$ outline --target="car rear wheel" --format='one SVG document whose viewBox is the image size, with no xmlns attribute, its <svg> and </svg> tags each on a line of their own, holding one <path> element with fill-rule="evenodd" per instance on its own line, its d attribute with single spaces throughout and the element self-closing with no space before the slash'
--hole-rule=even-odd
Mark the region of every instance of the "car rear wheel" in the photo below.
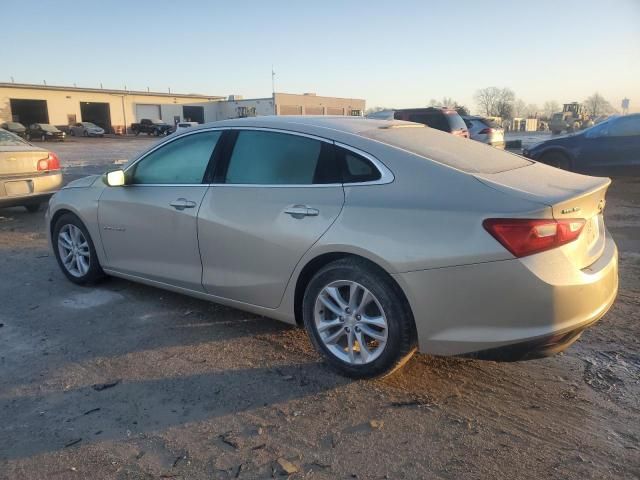
<svg viewBox="0 0 640 480">
<path fill-rule="evenodd" d="M 353 378 L 369 378 L 389 375 L 406 363 L 416 349 L 416 339 L 414 321 L 409 308 L 397 285 L 379 268 L 359 259 L 347 258 L 330 263 L 320 270 L 309 282 L 303 300 L 303 316 L 306 329 L 314 346 L 324 357 L 329 365 L 340 373 Z"/>
<path fill-rule="evenodd" d="M 541 162 L 554 167 L 570 171 L 571 167 L 569 158 L 565 155 L 559 152 L 550 152 L 542 156 L 540 160 Z"/>
<path fill-rule="evenodd" d="M 87 229 L 78 217 L 69 213 L 63 215 L 57 220 L 52 233 L 52 240 L 54 252 L 59 265 L 66 277 L 74 283 L 83 285 L 93 283 L 103 278 L 105 275 L 99 263 L 93 243 Z"/>
</svg>

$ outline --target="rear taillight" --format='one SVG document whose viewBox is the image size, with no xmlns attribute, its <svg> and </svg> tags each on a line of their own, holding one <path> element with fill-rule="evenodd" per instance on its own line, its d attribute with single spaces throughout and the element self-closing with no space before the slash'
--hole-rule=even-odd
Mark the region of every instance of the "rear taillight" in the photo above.
<svg viewBox="0 0 640 480">
<path fill-rule="evenodd" d="M 488 134 L 486 135 L 493 133 L 493 129 L 489 128 L 485 128 L 478 132 L 478 134 Z"/>
<path fill-rule="evenodd" d="M 37 164 L 37 171 L 45 171 L 60 170 L 60 164 L 59 159 L 55 153 L 49 152 L 47 157 L 39 160 Z"/>
<path fill-rule="evenodd" d="M 483 225 L 486 230 L 511 253 L 518 258 L 555 248 L 573 241 L 578 238 L 585 224 L 585 219 L 565 219 L 561 220 L 547 219 L 520 219 L 495 218 L 484 220 Z"/>
</svg>

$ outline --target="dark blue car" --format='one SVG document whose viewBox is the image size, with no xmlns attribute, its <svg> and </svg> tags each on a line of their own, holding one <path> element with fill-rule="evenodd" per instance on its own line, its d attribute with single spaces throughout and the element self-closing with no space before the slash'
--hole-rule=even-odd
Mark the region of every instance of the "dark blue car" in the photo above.
<svg viewBox="0 0 640 480">
<path fill-rule="evenodd" d="M 523 156 L 537 161 L 571 171 L 593 175 L 640 175 L 640 114 L 612 117 L 590 128 L 578 133 L 545 141 L 523 150 Z"/>
</svg>

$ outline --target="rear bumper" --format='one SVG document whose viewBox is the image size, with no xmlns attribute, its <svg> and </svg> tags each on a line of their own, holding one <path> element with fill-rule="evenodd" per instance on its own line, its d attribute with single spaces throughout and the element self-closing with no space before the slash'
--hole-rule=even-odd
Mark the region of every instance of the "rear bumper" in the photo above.
<svg viewBox="0 0 640 480">
<path fill-rule="evenodd" d="M 419 347 L 422 352 L 440 355 L 466 355 L 478 358 L 513 359 L 533 358 L 555 353 L 565 348 L 578 338 L 583 329 L 597 321 L 609 310 L 615 299 L 618 287 L 618 255 L 617 248 L 607 231 L 604 251 L 599 259 L 590 267 L 580 270 L 562 262 L 562 252 L 545 252 L 525 258 L 399 274 L 393 275 L 406 293 L 412 308 L 418 333 Z"/>
<path fill-rule="evenodd" d="M 63 183 L 63 177 L 61 172 L 47 174 L 34 176 L 20 177 L 4 177 L 0 178 L 0 207 L 20 206 L 30 204 L 44 202 L 61 188 Z M 14 195 L 9 194 L 6 184 L 10 182 L 25 182 L 27 191 L 24 194 Z"/>
</svg>

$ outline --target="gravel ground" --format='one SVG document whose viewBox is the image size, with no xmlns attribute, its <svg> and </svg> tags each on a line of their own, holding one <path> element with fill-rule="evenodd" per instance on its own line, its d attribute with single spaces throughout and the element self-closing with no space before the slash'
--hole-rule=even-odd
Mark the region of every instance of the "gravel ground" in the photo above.
<svg viewBox="0 0 640 480">
<path fill-rule="evenodd" d="M 552 478 L 571 479 L 640 478 L 640 178 L 615 181 L 608 196 L 607 223 L 620 247 L 620 294 L 612 310 L 564 354 L 541 360 L 508 364 L 416 355 L 400 373 L 381 381 L 349 381 L 330 372 L 313 350 L 303 331 L 265 318 L 118 279 L 109 280 L 94 288 L 81 288 L 65 280 L 46 244 L 43 214 L 28 214 L 19 208 L 0 210 L 0 439 L 0 479 L 213 479 L 316 478 L 403 479 Z M 154 140 L 81 139 L 53 145 L 70 177 L 100 169 L 147 147 Z"/>
</svg>

